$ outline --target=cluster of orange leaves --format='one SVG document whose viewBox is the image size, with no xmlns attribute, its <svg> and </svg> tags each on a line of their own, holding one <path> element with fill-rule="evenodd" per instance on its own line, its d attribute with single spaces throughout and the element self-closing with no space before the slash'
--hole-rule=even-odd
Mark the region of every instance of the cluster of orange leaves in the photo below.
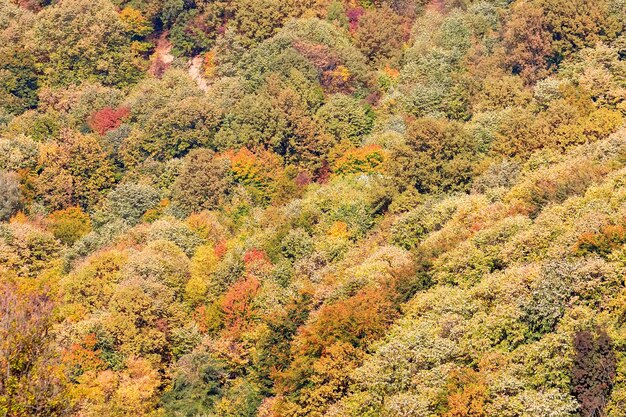
<svg viewBox="0 0 626 417">
<path fill-rule="evenodd" d="M 626 227 L 622 224 L 616 225 L 607 225 L 601 228 L 599 232 L 594 233 L 590 232 L 584 233 L 579 237 L 574 247 L 574 252 L 579 255 L 583 255 L 587 253 L 596 253 L 600 255 L 607 255 L 614 249 L 626 243 Z"/>
<path fill-rule="evenodd" d="M 382 148 L 378 145 L 368 145 L 363 147 L 351 149 L 347 151 L 339 158 L 335 161 L 334 168 L 334 172 L 341 175 L 357 173 L 370 173 L 379 172 L 382 170 L 385 159 L 385 154 Z"/>
</svg>

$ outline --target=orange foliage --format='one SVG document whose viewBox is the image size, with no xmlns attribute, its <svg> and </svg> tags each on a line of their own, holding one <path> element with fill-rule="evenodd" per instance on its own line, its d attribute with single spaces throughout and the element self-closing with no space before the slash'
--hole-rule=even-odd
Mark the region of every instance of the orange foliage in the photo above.
<svg viewBox="0 0 626 417">
<path fill-rule="evenodd" d="M 225 240 L 221 240 L 221 241 L 217 243 L 214 250 L 216 255 L 218 258 L 222 258 L 228 250 L 227 243 Z"/>
<path fill-rule="evenodd" d="M 626 227 L 622 224 L 617 225 L 607 225 L 601 228 L 600 232 L 594 233 L 585 233 L 580 236 L 574 248 L 574 252 L 579 255 L 584 255 L 588 253 L 595 253 L 606 256 L 614 249 L 626 243 Z"/>
<path fill-rule="evenodd" d="M 247 329 L 253 316 L 252 306 L 252 302 L 260 287 L 260 282 L 255 277 L 251 276 L 246 279 L 233 284 L 223 297 L 221 304 L 224 316 L 224 324 L 227 333 L 233 337 L 237 337 Z"/>
<path fill-rule="evenodd" d="M 97 341 L 96 335 L 91 333 L 84 336 L 82 340 L 78 343 L 73 344 L 65 353 L 63 357 L 64 362 L 77 376 L 87 371 L 96 370 L 101 370 L 105 368 L 105 364 L 100 357 L 101 351 L 96 349 Z"/>
<path fill-rule="evenodd" d="M 235 178 L 239 183 L 256 187 L 260 189 L 266 189 L 271 186 L 271 182 L 277 178 L 281 171 L 281 164 L 280 157 L 274 153 L 267 151 L 263 151 L 257 154 L 244 147 L 237 152 L 229 151 L 223 155 L 231 161 L 232 170 Z"/>
<path fill-rule="evenodd" d="M 396 79 L 400 74 L 399 70 L 395 68 L 388 66 L 390 65 L 385 65 L 384 71 L 386 75 L 393 79 Z"/>
<path fill-rule="evenodd" d="M 216 70 L 215 55 L 215 51 L 208 51 L 204 56 L 203 66 L 204 70 L 204 75 L 209 78 L 211 78 L 215 76 Z"/>
<path fill-rule="evenodd" d="M 483 377 L 477 372 L 470 369 L 465 368 L 451 372 L 446 388 L 448 394 L 447 401 L 448 410 L 443 417 L 482 417 L 487 416 L 486 412 L 484 408 L 487 396 L 487 387 Z"/>
<path fill-rule="evenodd" d="M 351 149 L 345 152 L 343 156 L 336 160 L 334 166 L 334 171 L 339 174 L 367 173 L 380 172 L 385 158 L 384 152 L 379 145 L 368 145 L 363 147 Z"/>
<path fill-rule="evenodd" d="M 267 254 L 263 250 L 255 249 L 249 249 L 244 255 L 243 259 L 246 266 L 251 266 L 257 264 L 267 264 L 271 263 Z"/>
<path fill-rule="evenodd" d="M 383 335 L 398 313 L 391 300 L 390 292 L 378 287 L 370 287 L 361 290 L 355 295 L 347 299 L 322 307 L 317 317 L 311 322 L 302 328 L 298 355 L 309 356 L 319 356 L 325 347 L 329 346 L 338 341 L 344 341 L 358 347 L 377 339 Z"/>
</svg>

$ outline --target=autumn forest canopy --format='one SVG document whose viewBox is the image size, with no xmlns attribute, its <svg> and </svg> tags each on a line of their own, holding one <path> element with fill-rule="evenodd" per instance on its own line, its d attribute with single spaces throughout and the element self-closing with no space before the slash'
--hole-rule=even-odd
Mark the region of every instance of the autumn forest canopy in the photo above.
<svg viewBox="0 0 626 417">
<path fill-rule="evenodd" d="M 626 417 L 626 0 L 0 0 L 0 417 Z"/>
</svg>

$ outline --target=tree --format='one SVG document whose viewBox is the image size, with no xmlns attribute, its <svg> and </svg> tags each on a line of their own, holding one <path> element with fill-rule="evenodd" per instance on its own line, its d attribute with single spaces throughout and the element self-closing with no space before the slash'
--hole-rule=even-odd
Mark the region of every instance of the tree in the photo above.
<svg viewBox="0 0 626 417">
<path fill-rule="evenodd" d="M 299 11 L 299 2 L 291 0 L 284 1 L 266 0 L 243 0 L 238 3 L 234 19 L 234 24 L 244 44 L 249 46 L 268 38 L 279 28 L 287 17 L 293 17 L 297 15 Z"/>
<path fill-rule="evenodd" d="M 576 397 L 580 405 L 582 417 L 590 417 L 603 415 L 603 411 L 609 399 L 616 373 L 616 357 L 611 340 L 604 329 L 597 328 L 592 331 L 584 330 L 576 333 L 573 340 L 575 355 L 572 367 L 572 392 Z"/>
<path fill-rule="evenodd" d="M 255 296 L 259 290 L 260 284 L 257 278 L 251 276 L 232 285 L 222 298 L 221 305 L 224 315 L 223 315 L 225 330 L 229 336 L 235 338 L 239 337 L 242 333 L 250 328 L 254 314 L 254 307 L 252 303 Z"/>
<path fill-rule="evenodd" d="M 89 215 L 85 213 L 78 207 L 71 207 L 64 210 L 53 212 L 47 219 L 50 228 L 54 236 L 62 242 L 63 244 L 70 245 L 91 231 L 91 223 Z"/>
<path fill-rule="evenodd" d="M 88 122 L 89 127 L 95 132 L 102 135 L 111 130 L 118 128 L 121 124 L 123 119 L 127 117 L 130 109 L 123 107 L 116 109 L 106 107 L 95 112 L 89 117 Z"/>
<path fill-rule="evenodd" d="M 243 147 L 254 150 L 279 148 L 281 144 L 285 142 L 288 137 L 288 126 L 283 113 L 273 103 L 270 97 L 266 94 L 250 94 L 245 96 L 234 105 L 226 114 L 220 130 L 215 138 L 216 145 L 219 150 L 237 149 Z"/>
<path fill-rule="evenodd" d="M 19 114 L 29 109 L 35 108 L 38 102 L 39 76 L 33 55 L 26 50 L 14 48 L 0 47 L 0 51 L 4 56 L 0 66 L 0 101 L 3 107 L 10 113 Z"/>
<path fill-rule="evenodd" d="M 337 142 L 345 141 L 357 146 L 361 144 L 363 137 L 371 131 L 373 124 L 373 118 L 371 114 L 365 106 L 361 104 L 358 100 L 346 95 L 337 94 L 330 97 L 326 103 L 317 111 L 316 117 L 325 130 L 335 138 Z"/>
<path fill-rule="evenodd" d="M 464 130 L 461 124 L 444 120 L 423 118 L 412 121 L 409 125 L 406 137 L 406 144 L 399 144 L 392 149 L 389 161 L 389 176 L 400 179 L 400 187 L 415 187 L 421 193 L 428 193 L 461 190 L 467 189 L 474 175 L 473 166 L 479 158 L 478 147 L 471 136 Z"/>
<path fill-rule="evenodd" d="M 46 145 L 40 152 L 40 166 L 41 172 L 36 181 L 36 189 L 37 197 L 54 210 L 63 209 L 74 205 L 78 205 L 83 208 L 92 207 L 101 201 L 103 195 L 114 183 L 113 171 L 111 163 L 95 137 L 91 135 L 85 135 L 69 130 L 64 130 L 58 139 Z"/>
<path fill-rule="evenodd" d="M 13 282 L 6 272 L 0 271 L 0 363 L 2 370 L 0 374 L 0 413 L 9 417 L 34 416 L 51 416 L 60 417 L 68 414 L 71 410 L 67 395 L 67 380 L 63 372 L 53 339 L 51 331 L 53 325 L 52 312 L 54 305 L 49 295 L 45 291 L 39 292 L 24 288 Z"/>
<path fill-rule="evenodd" d="M 35 15 L 19 7 L 9 0 L 3 0 L 0 4 L 0 53 L 3 58 L 0 62 L 0 107 L 13 114 L 20 114 L 26 110 L 36 107 L 38 100 L 39 79 L 40 73 L 37 67 L 37 59 L 33 53 L 29 30 L 32 27 Z"/>
<path fill-rule="evenodd" d="M 206 97 L 197 97 L 193 96 L 180 100 L 166 102 L 162 108 L 156 108 L 153 112 L 148 114 L 146 119 L 143 123 L 143 131 L 137 131 L 135 136 L 130 136 L 122 146 L 127 148 L 126 152 L 133 155 L 137 164 L 150 157 L 159 160 L 165 160 L 186 155 L 189 151 L 195 148 L 212 146 L 214 137 L 221 118 L 221 111 L 214 106 Z"/>
<path fill-rule="evenodd" d="M 380 8 L 372 8 L 367 10 L 358 20 L 358 26 L 355 33 L 356 39 L 356 43 L 359 48 L 369 60 L 378 63 L 389 59 L 399 55 L 405 37 L 402 18 L 395 13 L 387 4 Z"/>
<path fill-rule="evenodd" d="M 540 79 L 544 74 L 547 64 L 547 60 L 551 51 L 552 36 L 545 15 L 545 11 L 532 2 L 522 1 L 513 4 L 510 18 L 506 24 L 503 37 L 503 43 L 507 51 L 507 62 L 514 74 L 519 74 L 531 82 Z"/>
<path fill-rule="evenodd" d="M 370 145 L 363 147 L 350 149 L 344 153 L 344 155 L 337 159 L 334 164 L 334 171 L 339 174 L 369 173 L 380 172 L 382 169 L 382 165 L 385 159 L 385 154 L 381 147 L 377 145 Z"/>
<path fill-rule="evenodd" d="M 609 41 L 615 38 L 623 28 L 623 23 L 618 15 L 612 13 L 609 0 L 599 0 L 590 4 L 584 0 L 569 0 L 565 1 L 553 0 L 540 0 L 539 4 L 545 12 L 545 16 L 553 37 L 552 50 L 552 61 L 559 63 L 565 57 L 587 46 L 592 46 L 601 41 Z"/>
<path fill-rule="evenodd" d="M 232 186 L 232 175 L 230 169 L 230 160 L 218 156 L 213 152 L 206 149 L 198 149 L 189 153 L 184 159 L 184 163 L 181 173 L 172 186 L 173 201 L 187 212 L 199 212 L 206 209 L 212 209 L 225 202 Z"/>
<path fill-rule="evenodd" d="M 451 371 L 446 388 L 447 396 L 447 410 L 443 416 L 446 417 L 487 417 L 485 406 L 487 398 L 487 387 L 485 382 L 481 375 L 471 369 L 463 368 L 463 369 Z"/>
<path fill-rule="evenodd" d="M 147 185 L 131 183 L 125 183 L 115 188 L 115 190 L 111 191 L 107 197 L 109 210 L 112 214 L 121 218 L 132 224 L 138 223 L 143 215 L 149 210 L 157 206 L 160 200 L 160 195 L 158 191 L 152 187 Z"/>
<path fill-rule="evenodd" d="M 97 80 L 106 85 L 125 86 L 134 84 L 141 76 L 139 58 L 131 51 L 131 39 L 126 33 L 126 29 L 110 0 L 69 0 L 57 3 L 45 9 L 39 14 L 34 30 L 34 36 L 43 59 L 44 79 L 52 85 L 67 85 L 76 84 L 84 80 Z"/>
<path fill-rule="evenodd" d="M 223 363 L 205 352 L 199 351 L 184 356 L 173 366 L 174 376 L 171 383 L 171 387 L 164 394 L 162 398 L 162 405 L 166 412 L 172 415 L 179 413 L 186 415 L 196 415 L 213 411 L 215 404 L 224 391 L 227 379 L 227 368 Z"/>
<path fill-rule="evenodd" d="M 21 192 L 17 175 L 14 173 L 4 171 L 0 171 L 0 220 L 6 220 L 19 209 L 21 202 Z"/>
</svg>

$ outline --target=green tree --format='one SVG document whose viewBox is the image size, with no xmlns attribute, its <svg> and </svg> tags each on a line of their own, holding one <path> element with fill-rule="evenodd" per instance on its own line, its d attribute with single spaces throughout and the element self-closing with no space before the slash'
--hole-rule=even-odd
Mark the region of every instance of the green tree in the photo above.
<svg viewBox="0 0 626 417">
<path fill-rule="evenodd" d="M 612 13 L 611 4 L 608 0 L 600 0 L 590 3 L 584 0 L 540 0 L 538 4 L 544 8 L 546 20 L 553 36 L 552 51 L 552 59 L 557 63 L 574 52 L 588 46 L 592 46 L 601 41 L 609 41 L 615 38 L 623 29 L 624 24 L 619 15 Z"/>
<path fill-rule="evenodd" d="M 187 212 L 199 212 L 206 209 L 213 209 L 226 201 L 233 182 L 229 159 L 223 157 L 219 157 L 212 151 L 205 149 L 198 149 L 189 153 L 184 159 L 182 171 L 172 186 L 173 201 Z"/>
<path fill-rule="evenodd" d="M 394 147 L 390 156 L 389 175 L 400 180 L 400 187 L 415 187 L 421 193 L 443 192 L 467 189 L 474 175 L 474 164 L 479 160 L 478 147 L 471 136 L 466 132 L 460 123 L 436 119 L 418 119 L 410 123 L 406 136 L 406 143 Z"/>
<path fill-rule="evenodd" d="M 34 35 L 43 65 L 44 79 L 47 83 L 54 85 L 65 85 L 77 84 L 84 80 L 99 81 L 106 85 L 125 86 L 134 84 L 141 76 L 141 62 L 131 49 L 131 40 L 126 31 L 125 27 L 113 5 L 109 0 L 70 0 L 56 3 L 42 11 L 38 16 L 34 29 Z"/>
<path fill-rule="evenodd" d="M 365 135 L 371 131 L 373 124 L 373 115 L 368 111 L 367 107 L 362 104 L 358 100 L 346 95 L 337 94 L 330 97 L 326 103 L 317 111 L 316 117 L 327 132 L 333 136 L 337 142 L 345 141 L 357 146 L 361 144 Z"/>
<path fill-rule="evenodd" d="M 160 195 L 158 191 L 152 187 L 147 185 L 131 183 L 125 183 L 117 187 L 107 195 L 108 208 L 110 213 L 123 219 L 132 224 L 138 223 L 145 212 L 157 206 L 160 200 Z"/>
</svg>

